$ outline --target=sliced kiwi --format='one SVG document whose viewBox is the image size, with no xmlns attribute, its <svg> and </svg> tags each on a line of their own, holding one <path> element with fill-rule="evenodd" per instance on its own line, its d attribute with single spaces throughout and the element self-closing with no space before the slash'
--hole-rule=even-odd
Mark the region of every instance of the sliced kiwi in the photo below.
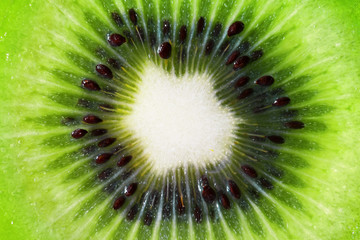
<svg viewBox="0 0 360 240">
<path fill-rule="evenodd" d="M 2 64 L 0 69 L 1 83 L 1 130 L 1 237 L 8 239 L 354 239 L 359 238 L 359 184 L 358 117 L 359 45 L 359 6 L 353 3 L 330 3 L 326 1 L 209 1 L 88 1 L 82 0 L 74 3 L 40 1 L 2 2 L 0 34 Z"/>
</svg>

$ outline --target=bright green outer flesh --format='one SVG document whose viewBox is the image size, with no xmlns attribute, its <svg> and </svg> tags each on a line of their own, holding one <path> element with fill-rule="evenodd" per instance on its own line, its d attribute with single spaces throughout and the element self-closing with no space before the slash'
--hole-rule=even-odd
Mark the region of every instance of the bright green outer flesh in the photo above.
<svg viewBox="0 0 360 240">
<path fill-rule="evenodd" d="M 267 223 L 265 238 L 272 239 L 276 236 L 280 239 L 360 239 L 360 208 L 358 202 L 360 198 L 359 168 L 359 102 L 360 61 L 358 54 L 360 49 L 359 4 L 344 2 L 313 1 L 299 4 L 288 2 L 279 17 L 275 15 L 274 26 L 282 24 L 280 20 L 297 10 L 294 17 L 283 27 L 293 31 L 283 40 L 282 47 L 289 50 L 294 42 L 300 45 L 299 50 L 288 55 L 289 61 L 300 68 L 311 68 L 310 73 L 315 72 L 315 76 L 310 84 L 303 86 L 299 89 L 317 89 L 318 93 L 308 104 L 316 103 L 334 106 L 334 111 L 321 116 L 312 116 L 326 124 L 328 130 L 318 133 L 304 133 L 309 138 L 315 136 L 321 149 L 310 153 L 305 151 L 302 156 L 310 163 L 310 167 L 296 171 L 308 187 L 297 189 L 302 194 L 297 197 L 306 202 L 306 211 L 310 216 L 298 211 L 284 209 L 279 211 L 286 221 L 285 230 Z M 1 11 L 0 40 L 1 66 L 0 70 L 1 82 L 1 142 L 0 221 L 0 238 L 13 239 L 53 239 L 88 238 L 86 221 L 92 226 L 91 219 L 72 222 L 71 217 L 65 217 L 54 223 L 57 214 L 66 211 L 67 205 L 72 199 L 65 186 L 56 186 L 58 179 L 47 177 L 41 167 L 61 154 L 61 149 L 53 152 L 43 151 L 41 144 L 43 140 L 53 134 L 67 131 L 67 128 L 54 126 L 49 130 L 46 124 L 35 124 L 24 120 L 30 116 L 34 117 L 56 113 L 64 113 L 68 110 L 49 101 L 45 95 L 58 91 L 54 78 L 43 69 L 41 65 L 49 67 L 46 63 L 53 57 L 62 57 L 61 49 L 55 50 L 50 46 L 55 43 L 59 44 L 62 40 L 56 40 L 44 29 L 53 30 L 71 41 L 74 37 L 68 29 L 69 23 L 58 10 L 71 11 L 76 6 L 69 6 L 61 1 L 16 1 L 1 1 L 0 6 Z M 192 230 L 179 226 L 175 233 L 179 238 L 188 236 L 189 232 L 206 231 L 195 226 Z M 91 236 L 95 238 L 110 236 L 113 229 L 109 226 Z M 241 237 L 248 239 L 247 235 L 252 235 L 247 224 L 243 224 Z M 209 227 L 213 234 L 206 232 L 199 235 L 212 237 L 216 236 L 217 228 Z M 201 7 L 199 15 L 210 16 L 212 11 Z M 232 14 L 225 13 L 216 15 L 220 19 L 225 19 Z M 273 3 L 258 1 L 255 5 L 265 4 L 271 9 Z M 238 237 L 236 233 L 227 232 L 229 239 Z M 223 2 L 219 1 L 208 7 L 222 6 Z M 256 8 L 258 18 L 263 18 L 260 8 Z M 58 189 L 64 190 L 60 194 L 61 198 L 55 197 Z M 86 1 L 80 1 L 79 5 L 87 6 Z M 247 2 L 238 1 L 240 5 L 247 6 Z M 309 59 L 302 59 L 309 54 L 313 57 Z M 53 184 L 55 192 L 48 191 Z"/>
</svg>

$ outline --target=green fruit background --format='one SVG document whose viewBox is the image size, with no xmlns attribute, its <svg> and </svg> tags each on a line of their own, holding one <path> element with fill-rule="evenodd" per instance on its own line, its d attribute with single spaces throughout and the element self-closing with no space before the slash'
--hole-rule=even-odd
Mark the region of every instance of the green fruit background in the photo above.
<svg viewBox="0 0 360 240">
<path fill-rule="evenodd" d="M 53 135 L 65 130 L 54 125 L 50 120 L 35 121 L 31 119 L 53 114 L 58 115 L 67 111 L 58 104 L 49 101 L 48 95 L 57 91 L 57 79 L 49 71 L 52 67 L 57 68 L 66 60 L 61 58 L 58 65 L 52 65 L 54 58 L 63 57 L 65 47 L 58 43 L 74 40 L 71 18 L 64 18 L 69 12 L 75 15 L 84 10 L 100 14 L 99 1 L 37 1 L 24 0 L 20 1 L 1 0 L 0 5 L 0 212 L 0 239 L 61 239 L 80 238 L 81 232 L 75 233 L 78 227 L 86 230 L 82 224 L 87 220 L 77 221 L 66 215 L 55 223 L 56 215 L 66 210 L 67 205 L 71 199 L 71 191 L 67 192 L 67 185 L 59 186 L 55 178 L 47 177 L 53 173 L 42 170 L 45 166 L 61 154 L 61 147 L 57 146 L 50 150 L 49 146 L 43 147 L 44 141 Z M 284 216 L 286 223 L 283 229 L 275 229 L 273 233 L 265 233 L 266 239 L 271 239 L 274 234 L 280 239 L 360 239 L 360 109 L 360 1 L 284 1 L 282 6 L 263 8 L 281 12 L 273 12 L 275 25 L 284 26 L 285 31 L 293 31 L 281 46 L 287 51 L 295 44 L 300 47 L 291 52 L 286 59 L 301 69 L 313 68 L 314 81 L 302 89 L 316 90 L 317 96 L 310 101 L 302 103 L 301 107 L 306 108 L 308 103 L 309 119 L 313 119 L 326 123 L 326 130 L 321 132 L 308 132 L 306 138 L 316 138 L 319 150 L 308 152 L 305 148 L 303 156 L 311 166 L 300 170 L 298 177 L 303 176 L 306 187 L 297 190 L 304 199 L 310 199 L 306 204 L 307 214 L 295 213 L 292 217 Z M 219 6 L 253 5 L 260 10 L 262 5 L 271 6 L 273 2 L 263 1 L 218 0 Z M 186 226 L 177 228 L 178 237 L 188 230 Z M 124 1 L 124 5 L 141 4 L 143 0 L 133 1 Z M 164 1 L 165 12 L 173 10 L 168 1 Z M 329 106 L 329 111 L 312 108 L 312 106 Z M 100 240 L 102 235 L 95 231 L 94 238 Z M 280 22 L 294 14 L 286 23 Z M 210 15 L 205 8 L 201 14 Z M 200 7 L 200 1 L 194 1 L 196 6 Z M 312 58 L 303 58 L 309 52 Z M 199 229 L 206 231 L 206 224 Z M 259 236 L 250 234 L 255 240 Z M 228 236 L 236 237 L 236 232 Z M 272 15 L 265 12 L 264 16 Z M 220 12 L 217 18 L 222 17 Z"/>
</svg>

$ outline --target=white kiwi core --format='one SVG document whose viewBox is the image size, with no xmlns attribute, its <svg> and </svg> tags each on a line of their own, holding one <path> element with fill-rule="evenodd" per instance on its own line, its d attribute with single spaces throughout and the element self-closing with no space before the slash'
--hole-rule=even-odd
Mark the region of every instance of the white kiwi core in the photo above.
<svg viewBox="0 0 360 240">
<path fill-rule="evenodd" d="M 217 98 L 211 83 L 211 77 L 204 73 L 198 74 L 179 76 L 169 73 L 152 63 L 148 63 L 140 77 L 141 79 L 132 109 L 131 113 L 125 117 L 125 123 L 132 136 L 137 139 L 147 159 L 156 173 L 163 174 L 180 167 L 204 167 L 209 164 L 217 164 L 228 159 L 231 153 L 231 147 L 234 143 L 236 126 L 240 119 L 236 118 L 229 108 L 222 106 Z"/>
</svg>

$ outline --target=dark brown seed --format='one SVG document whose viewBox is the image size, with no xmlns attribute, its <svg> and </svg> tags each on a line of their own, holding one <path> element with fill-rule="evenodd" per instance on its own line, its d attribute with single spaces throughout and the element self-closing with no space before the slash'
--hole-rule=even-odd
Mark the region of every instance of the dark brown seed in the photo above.
<svg viewBox="0 0 360 240">
<path fill-rule="evenodd" d="M 166 35 L 170 33 L 170 22 L 167 20 L 166 19 L 163 23 L 163 34 Z"/>
<path fill-rule="evenodd" d="M 108 42 L 111 46 L 116 47 L 120 46 L 124 43 L 126 42 L 125 36 L 124 38 L 122 35 L 116 33 L 112 33 L 114 34 L 109 35 L 107 41 L 108 39 Z"/>
<path fill-rule="evenodd" d="M 205 25 L 205 21 L 204 17 L 200 17 L 199 21 L 198 19 L 197 28 L 197 34 L 199 35 L 203 32 Z"/>
<path fill-rule="evenodd" d="M 178 197 L 177 204 L 177 210 L 179 215 L 183 215 L 185 212 L 185 206 L 182 200 L 181 201 L 181 197 Z"/>
<path fill-rule="evenodd" d="M 134 219 L 138 211 L 138 206 L 135 204 L 136 205 L 132 206 L 127 215 L 127 220 L 130 221 Z"/>
<path fill-rule="evenodd" d="M 112 13 L 112 18 L 114 21 L 118 26 L 122 26 L 123 24 L 123 22 L 119 14 L 115 12 Z"/>
<path fill-rule="evenodd" d="M 194 210 L 193 214 L 196 222 L 199 223 L 202 221 L 202 210 L 196 205 L 194 209 Z"/>
<path fill-rule="evenodd" d="M 262 57 L 263 53 L 263 51 L 261 50 L 257 50 L 251 53 L 251 58 L 253 61 L 257 60 Z"/>
<path fill-rule="evenodd" d="M 129 12 L 129 17 L 131 21 L 134 25 L 137 25 L 137 14 L 134 9 L 130 9 Z"/>
<path fill-rule="evenodd" d="M 262 76 L 264 77 L 260 77 L 258 80 L 257 79 L 255 83 L 261 86 L 269 86 L 273 84 L 274 82 L 274 78 L 270 76 Z"/>
<path fill-rule="evenodd" d="M 102 122 L 102 118 L 101 120 L 99 117 L 92 115 L 88 115 L 84 117 L 83 116 L 83 120 L 85 123 L 92 124 L 96 124 Z"/>
<path fill-rule="evenodd" d="M 211 52 L 214 46 L 214 42 L 211 38 L 207 43 L 205 47 L 205 55 L 209 55 Z"/>
<path fill-rule="evenodd" d="M 305 127 L 304 123 L 299 121 L 293 121 L 285 123 L 285 126 L 292 129 L 301 129 Z"/>
<path fill-rule="evenodd" d="M 250 57 L 246 56 L 240 56 L 242 57 L 238 57 L 235 61 L 233 67 L 234 70 L 238 70 L 243 68 L 247 66 L 250 61 Z"/>
<path fill-rule="evenodd" d="M 137 185 L 139 184 L 136 183 L 132 183 L 126 187 L 124 192 L 125 196 L 129 197 L 130 196 L 134 194 L 137 189 Z"/>
<path fill-rule="evenodd" d="M 116 140 L 116 138 L 108 138 L 104 139 L 98 143 L 98 147 L 102 147 L 101 148 L 109 146 L 115 142 Z"/>
<path fill-rule="evenodd" d="M 290 98 L 286 97 L 282 97 L 277 99 L 273 102 L 273 104 L 271 105 L 276 106 L 284 106 L 290 103 Z"/>
<path fill-rule="evenodd" d="M 273 189 L 273 187 L 272 183 L 268 180 L 264 178 L 260 178 L 259 180 L 261 185 L 265 188 L 271 190 Z"/>
<path fill-rule="evenodd" d="M 121 66 L 117 60 L 112 58 L 110 58 L 107 60 L 108 64 L 109 64 L 114 68 L 116 69 L 120 69 Z"/>
<path fill-rule="evenodd" d="M 216 192 L 209 186 L 205 186 L 202 191 L 202 197 L 204 198 L 205 202 L 210 203 L 212 203 L 216 198 Z"/>
<path fill-rule="evenodd" d="M 91 133 L 92 136 L 99 136 L 103 135 L 107 133 L 107 130 L 105 129 L 94 129 L 96 130 L 92 130 Z"/>
<path fill-rule="evenodd" d="M 277 144 L 283 144 L 285 141 L 283 137 L 279 136 L 271 135 L 273 136 L 267 136 L 268 139 L 273 142 Z"/>
<path fill-rule="evenodd" d="M 244 25 L 241 21 L 237 21 L 230 25 L 230 27 L 228 29 L 227 35 L 230 37 L 234 35 L 238 34 L 243 31 L 244 27 Z"/>
<path fill-rule="evenodd" d="M 85 79 L 83 80 L 82 81 L 82 87 L 89 90 L 95 91 L 99 91 L 100 89 L 99 85 L 94 81 L 93 80 Z"/>
<path fill-rule="evenodd" d="M 232 180 L 229 180 L 228 183 L 229 190 L 234 197 L 238 199 L 241 197 L 241 193 L 239 188 L 236 183 Z"/>
<path fill-rule="evenodd" d="M 247 76 L 242 76 L 244 77 L 240 77 L 236 82 L 234 86 L 236 88 L 237 88 L 241 87 L 245 85 L 249 82 L 250 78 Z"/>
<path fill-rule="evenodd" d="M 106 66 L 102 64 L 98 64 L 96 67 L 96 70 L 99 75 L 103 77 L 108 79 L 112 79 L 113 78 L 113 74 L 111 70 L 111 69 Z"/>
<path fill-rule="evenodd" d="M 242 166 L 241 167 L 241 168 L 245 174 L 252 178 L 256 178 L 257 177 L 257 173 L 255 169 L 252 167 L 248 165 L 244 165 Z"/>
<path fill-rule="evenodd" d="M 85 135 L 89 132 L 84 129 L 77 129 L 75 130 L 71 133 L 71 136 L 76 139 L 79 139 L 85 136 Z"/>
<path fill-rule="evenodd" d="M 102 154 L 101 154 L 97 156 L 96 155 L 95 162 L 98 164 L 102 164 L 106 162 L 111 158 L 112 154 L 113 153 L 104 153 Z"/>
<path fill-rule="evenodd" d="M 187 28 L 184 24 L 183 26 L 181 26 L 179 33 L 179 35 L 180 43 L 184 43 L 186 39 L 187 35 Z"/>
<path fill-rule="evenodd" d="M 129 163 L 132 159 L 132 156 L 130 155 L 126 156 L 125 156 L 120 159 L 117 163 L 117 166 L 120 167 L 124 166 Z"/>
<path fill-rule="evenodd" d="M 114 202 L 113 207 L 116 211 L 117 210 L 123 206 L 125 202 L 126 198 L 123 196 L 118 197 Z"/>
<path fill-rule="evenodd" d="M 239 51 L 234 51 L 228 58 L 226 62 L 226 66 L 227 65 L 231 64 L 239 57 L 240 53 Z"/>
<path fill-rule="evenodd" d="M 228 198 L 225 194 L 221 194 L 219 199 L 220 201 L 220 202 L 225 209 L 230 209 L 231 205 L 229 200 Z"/>
<path fill-rule="evenodd" d="M 251 88 L 247 88 L 249 89 L 246 89 L 240 93 L 240 96 L 239 94 L 238 99 L 243 99 L 249 96 L 253 93 L 253 89 Z"/>
<path fill-rule="evenodd" d="M 222 29 L 222 24 L 221 23 L 217 23 L 214 28 L 213 32 L 213 36 L 216 37 L 218 37 Z"/>
<path fill-rule="evenodd" d="M 149 211 L 147 211 L 144 218 L 144 223 L 145 225 L 150 226 L 152 222 L 153 218 L 151 212 Z"/>
<path fill-rule="evenodd" d="M 169 42 L 165 42 L 161 44 L 158 49 L 158 52 L 161 58 L 166 59 L 170 58 L 171 54 L 171 44 Z"/>
<path fill-rule="evenodd" d="M 98 175 L 99 180 L 100 179 L 101 180 L 105 180 L 109 178 L 113 172 L 114 171 L 110 168 L 108 168 L 104 170 Z"/>
</svg>

